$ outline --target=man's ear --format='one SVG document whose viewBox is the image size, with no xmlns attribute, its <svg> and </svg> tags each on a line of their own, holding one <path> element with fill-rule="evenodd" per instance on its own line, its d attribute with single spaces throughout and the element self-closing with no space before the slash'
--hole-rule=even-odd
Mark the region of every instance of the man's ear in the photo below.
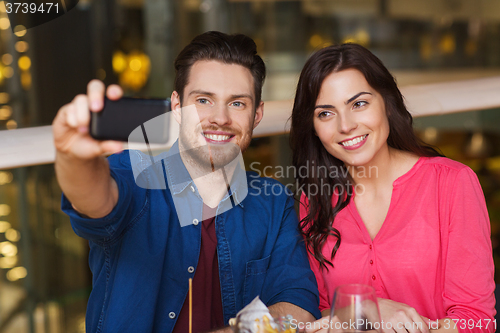
<svg viewBox="0 0 500 333">
<path fill-rule="evenodd" d="M 179 94 L 175 91 L 173 91 L 171 97 L 171 106 L 172 112 L 176 121 L 179 123 L 177 124 L 181 124 L 181 103 Z"/>
<path fill-rule="evenodd" d="M 253 128 L 255 129 L 262 119 L 263 118 L 264 110 L 264 102 L 262 101 L 260 101 L 259 105 L 256 109 L 254 117 L 254 123 Z"/>
</svg>

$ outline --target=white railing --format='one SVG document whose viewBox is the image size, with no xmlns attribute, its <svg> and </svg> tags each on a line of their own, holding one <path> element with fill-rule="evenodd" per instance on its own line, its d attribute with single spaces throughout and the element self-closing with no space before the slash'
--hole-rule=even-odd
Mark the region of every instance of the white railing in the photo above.
<svg viewBox="0 0 500 333">
<path fill-rule="evenodd" d="M 414 117 L 434 115 L 495 108 L 500 107 L 500 76 L 496 77 L 450 82 L 407 86 L 400 88 L 405 97 L 408 108 Z M 51 126 L 0 131 L 0 169 L 7 169 L 25 166 L 53 163 L 55 156 Z M 289 131 L 289 118 L 293 102 L 289 100 L 284 101 L 271 101 L 265 102 L 265 109 L 264 118 L 254 132 L 254 136 L 265 136 L 283 133 Z M 178 135 L 177 125 L 172 120 L 170 140 L 166 145 L 152 145 L 152 149 L 161 150 L 169 147 Z M 133 145 L 128 148 L 145 149 L 142 145 Z"/>
</svg>

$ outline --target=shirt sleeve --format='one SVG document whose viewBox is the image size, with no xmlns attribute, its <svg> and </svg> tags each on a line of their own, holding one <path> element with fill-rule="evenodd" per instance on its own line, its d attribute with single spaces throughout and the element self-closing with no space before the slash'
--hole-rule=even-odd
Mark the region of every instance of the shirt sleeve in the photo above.
<svg viewBox="0 0 500 333">
<path fill-rule="evenodd" d="M 319 304 L 319 310 L 322 311 L 326 309 L 330 309 L 331 305 L 328 299 L 328 290 L 324 281 L 323 275 L 319 263 L 311 252 L 307 251 L 310 266 L 315 276 L 318 286 L 320 303 Z M 308 199 L 303 193 L 301 196 L 299 212 L 299 219 L 301 220 L 307 216 L 308 212 Z"/>
<path fill-rule="evenodd" d="M 305 247 L 302 239 L 298 231 L 298 221 L 294 206 L 294 201 L 292 196 L 287 196 L 284 207 L 284 211 L 278 236 L 272 252 L 269 273 L 266 282 L 267 286 L 263 289 L 268 290 L 267 295 L 274 295 L 269 299 L 262 299 L 268 306 L 280 302 L 288 302 L 300 307 L 309 312 L 316 318 L 320 318 L 317 284 L 314 275 L 309 266 Z M 274 292 L 279 289 L 278 293 Z"/>
<path fill-rule="evenodd" d="M 121 235 L 127 227 L 142 210 L 147 202 L 146 199 L 146 190 L 142 189 L 135 185 L 134 177 L 130 165 L 129 152 L 126 151 L 119 154 L 112 155 L 108 159 L 111 175 L 116 182 L 118 187 L 119 195 L 118 201 L 114 208 L 107 216 L 96 219 L 89 218 L 80 214 L 73 208 L 71 203 L 63 193 L 61 207 L 63 212 L 67 214 L 70 218 L 71 224 L 73 229 L 78 236 L 99 243 L 107 242 L 113 240 Z"/>
<path fill-rule="evenodd" d="M 494 332 L 495 300 L 494 265 L 492 255 L 492 248 L 490 236 L 490 223 L 483 193 L 476 175 L 470 168 L 466 167 L 459 171 L 453 185 L 448 187 L 453 189 L 448 194 L 449 200 L 449 217 L 448 244 L 446 258 L 446 266 L 444 280 L 444 307 L 448 317 L 457 321 L 457 328 L 459 332 Z"/>
</svg>

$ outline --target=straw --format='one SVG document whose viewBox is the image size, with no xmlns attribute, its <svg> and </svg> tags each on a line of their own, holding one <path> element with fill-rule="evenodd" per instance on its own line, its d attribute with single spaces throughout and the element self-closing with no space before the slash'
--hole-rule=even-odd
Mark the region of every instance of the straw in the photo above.
<svg viewBox="0 0 500 333">
<path fill-rule="evenodd" d="M 192 333 L 192 278 L 189 278 L 189 333 Z"/>
</svg>

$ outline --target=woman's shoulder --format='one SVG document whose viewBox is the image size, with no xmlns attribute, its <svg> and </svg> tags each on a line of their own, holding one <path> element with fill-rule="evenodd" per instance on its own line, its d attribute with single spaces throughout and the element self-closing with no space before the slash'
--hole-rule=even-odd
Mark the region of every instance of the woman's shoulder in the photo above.
<svg viewBox="0 0 500 333">
<path fill-rule="evenodd" d="M 446 157 L 436 156 L 438 157 L 420 157 L 425 160 L 424 161 L 425 164 L 441 167 L 453 169 L 459 171 L 465 168 L 468 168 L 468 166 L 462 163 Z"/>
<path fill-rule="evenodd" d="M 422 166 L 419 171 L 421 175 L 424 175 L 428 180 L 434 179 L 440 183 L 445 183 L 449 185 L 455 182 L 467 179 L 477 179 L 476 173 L 467 165 L 449 158 L 443 157 L 421 157 L 422 161 Z"/>
</svg>

